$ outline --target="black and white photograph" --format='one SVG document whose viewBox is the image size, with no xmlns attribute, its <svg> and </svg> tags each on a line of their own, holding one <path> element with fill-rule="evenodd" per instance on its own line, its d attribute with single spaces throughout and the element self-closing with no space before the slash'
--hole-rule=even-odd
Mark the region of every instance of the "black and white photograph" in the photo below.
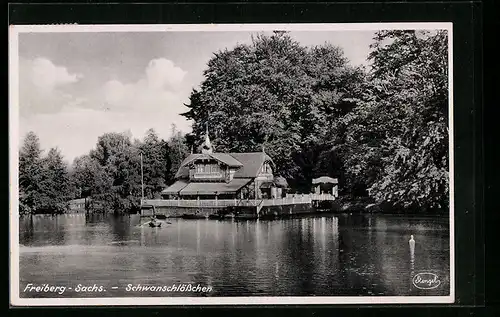
<svg viewBox="0 0 500 317">
<path fill-rule="evenodd" d="M 11 188 L 10 224 L 11 304 L 21 306 L 126 305 L 349 304 L 453 303 L 455 299 L 453 174 L 452 23 L 434 23 L 75 25 L 13 25 L 9 35 L 9 125 Z"/>
</svg>

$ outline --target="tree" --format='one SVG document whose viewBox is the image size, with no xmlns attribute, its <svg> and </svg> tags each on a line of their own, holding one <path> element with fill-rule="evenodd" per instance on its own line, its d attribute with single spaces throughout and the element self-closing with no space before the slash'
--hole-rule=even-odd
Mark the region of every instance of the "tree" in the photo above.
<svg viewBox="0 0 500 317">
<path fill-rule="evenodd" d="M 170 164 L 168 176 L 167 181 L 173 180 L 174 177 L 182 162 L 189 154 L 191 150 L 189 147 L 187 140 L 187 136 L 177 129 L 176 125 L 172 123 L 171 131 L 171 135 L 167 142 L 166 147 L 167 152 L 168 150 Z M 192 142 L 191 146 L 194 147 L 194 142 Z"/>
<path fill-rule="evenodd" d="M 71 187 L 67 164 L 63 160 L 61 153 L 57 148 L 51 148 L 45 157 L 42 156 L 39 139 L 34 132 L 29 132 L 26 136 L 22 147 L 19 154 L 19 202 L 21 215 L 39 213 L 62 213 L 66 211 L 68 202 L 72 197 Z"/>
<path fill-rule="evenodd" d="M 123 152 L 127 148 L 131 146 L 131 136 L 127 133 L 119 133 L 114 132 L 110 133 L 106 133 L 99 137 L 95 149 L 91 151 L 90 156 L 98 161 L 101 166 L 106 166 L 109 164 L 109 160 L 118 154 Z"/>
<path fill-rule="evenodd" d="M 80 196 L 79 198 L 89 198 L 97 200 L 103 197 L 107 193 L 111 191 L 112 181 L 111 177 L 107 173 L 104 167 L 100 165 L 98 161 L 89 155 L 83 155 L 75 159 L 73 163 L 73 170 L 72 177 L 75 187 L 79 188 Z"/>
<path fill-rule="evenodd" d="M 370 57 L 372 68 L 364 95 L 359 102 L 359 106 L 342 119 L 345 142 L 337 148 L 342 152 L 349 171 L 351 182 L 355 183 L 354 179 L 362 180 L 366 188 L 378 202 L 387 202 L 396 207 L 425 209 L 446 207 L 448 202 L 448 88 L 447 35 L 446 31 L 429 32 L 419 31 L 382 31 L 377 33 Z"/>
<path fill-rule="evenodd" d="M 68 207 L 68 201 L 72 198 L 70 190 L 71 190 L 68 170 L 68 166 L 64 161 L 59 149 L 55 148 L 51 148 L 45 158 L 43 158 L 42 163 L 43 170 L 42 175 L 43 176 L 40 182 L 40 191 L 41 203 L 40 210 L 45 212 L 54 213 L 64 213 Z"/>
<path fill-rule="evenodd" d="M 40 183 L 42 175 L 42 153 L 38 136 L 34 132 L 30 132 L 24 137 L 23 145 L 19 153 L 19 192 L 20 214 L 26 214 L 35 212 L 41 205 L 41 204 L 38 194 L 40 191 Z"/>
<path fill-rule="evenodd" d="M 287 32 L 276 32 L 270 36 L 259 35 L 253 38 L 251 45 L 238 45 L 232 49 L 216 52 L 204 72 L 205 78 L 199 90 L 193 90 L 188 107 L 189 111 L 183 114 L 187 118 L 193 120 L 193 133 L 196 137 L 196 144 L 201 144 L 206 125 L 210 127 L 211 138 L 218 152 L 242 152 L 261 151 L 263 145 L 277 165 L 277 173 L 291 180 L 290 185 L 297 187 L 304 191 L 309 190 L 317 162 L 308 158 L 317 158 L 320 153 L 330 149 L 324 145 L 328 142 L 333 143 L 330 125 L 337 118 L 353 107 L 351 100 L 358 93 L 357 88 L 362 81 L 363 73 L 361 69 L 351 67 L 339 48 L 329 45 L 307 48 L 294 41 Z"/>
<path fill-rule="evenodd" d="M 148 198 L 154 198 L 164 189 L 169 180 L 171 164 L 169 152 L 169 147 L 166 141 L 160 139 L 154 129 L 148 129 L 142 143 L 139 144 L 139 148 L 143 156 L 143 170 L 144 174 L 145 196 Z"/>
</svg>

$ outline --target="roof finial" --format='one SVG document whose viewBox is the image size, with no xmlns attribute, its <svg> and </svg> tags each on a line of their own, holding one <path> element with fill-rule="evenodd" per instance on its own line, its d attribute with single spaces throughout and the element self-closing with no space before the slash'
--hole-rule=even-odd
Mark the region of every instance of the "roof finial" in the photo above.
<svg viewBox="0 0 500 317">
<path fill-rule="evenodd" d="M 205 139 L 204 143 L 202 147 L 202 153 L 212 153 L 213 151 L 209 136 L 208 129 L 208 121 L 206 124 L 206 132 Z"/>
</svg>

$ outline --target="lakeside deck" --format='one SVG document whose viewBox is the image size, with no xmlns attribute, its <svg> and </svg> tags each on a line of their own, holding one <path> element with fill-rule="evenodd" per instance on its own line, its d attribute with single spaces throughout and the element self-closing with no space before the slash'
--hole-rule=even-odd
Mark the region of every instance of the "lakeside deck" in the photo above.
<svg viewBox="0 0 500 317">
<path fill-rule="evenodd" d="M 260 207 L 283 206 L 291 205 L 310 204 L 316 201 L 335 201 L 335 196 L 328 194 L 309 194 L 307 195 L 292 195 L 283 198 L 267 199 L 220 199 L 206 200 L 202 199 L 194 200 L 184 200 L 180 199 L 176 200 L 166 200 L 162 199 L 142 200 L 142 206 L 166 207 L 189 208 L 213 208 L 236 207 Z"/>
</svg>

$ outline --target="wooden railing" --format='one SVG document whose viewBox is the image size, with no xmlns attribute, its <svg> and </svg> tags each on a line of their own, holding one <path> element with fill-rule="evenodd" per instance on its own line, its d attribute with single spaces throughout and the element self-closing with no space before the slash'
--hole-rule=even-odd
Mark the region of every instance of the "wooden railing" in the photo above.
<svg viewBox="0 0 500 317">
<path fill-rule="evenodd" d="M 229 207 L 239 206 L 244 207 L 271 206 L 302 204 L 307 204 L 313 201 L 331 201 L 335 200 L 335 196 L 328 194 L 314 194 L 302 195 L 289 195 L 283 198 L 269 199 L 214 199 L 206 200 L 202 199 L 198 200 L 144 200 L 142 205 L 146 205 L 160 207 L 171 207 L 194 208 L 206 208 Z"/>
<path fill-rule="evenodd" d="M 226 207 L 240 206 L 249 207 L 254 207 L 258 205 L 262 200 L 237 200 L 239 199 L 225 200 L 221 199 L 215 200 L 205 200 L 144 200 L 143 203 L 145 205 L 151 205 L 159 207 L 172 207 L 195 208 L 203 208 Z"/>
<path fill-rule="evenodd" d="M 335 200 L 336 197 L 330 194 L 310 194 L 311 199 L 315 201 L 331 201 Z"/>
<path fill-rule="evenodd" d="M 189 171 L 189 178 L 193 179 L 202 180 L 206 180 L 221 179 L 219 180 L 225 179 L 226 175 L 222 173 L 197 173 L 193 171 Z"/>
</svg>

